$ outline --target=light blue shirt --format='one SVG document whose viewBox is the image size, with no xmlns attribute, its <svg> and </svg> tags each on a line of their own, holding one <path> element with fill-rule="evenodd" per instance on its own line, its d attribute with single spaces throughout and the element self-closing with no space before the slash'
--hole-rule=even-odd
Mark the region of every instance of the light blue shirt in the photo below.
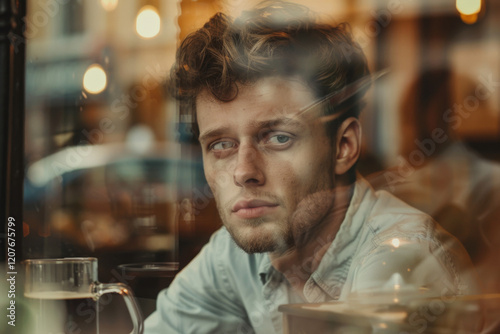
<svg viewBox="0 0 500 334">
<path fill-rule="evenodd" d="M 364 179 L 359 179 L 356 183 L 352 199 L 341 227 L 317 268 L 306 282 L 303 292 L 304 300 L 296 294 L 283 274 L 274 269 L 267 254 L 247 254 L 238 248 L 225 228 L 218 230 L 211 238 L 209 242 L 188 266 L 179 273 L 169 288 L 160 292 L 157 301 L 157 310 L 145 321 L 145 334 L 176 333 L 182 334 L 197 333 L 259 333 L 263 334 L 282 333 L 282 314 L 277 310 L 279 305 L 293 303 L 353 300 L 357 297 L 365 298 L 387 289 L 393 289 L 395 284 L 404 289 L 415 292 L 425 290 L 435 295 L 467 294 L 474 288 L 467 271 L 469 264 L 468 257 L 461 245 L 434 223 L 430 217 L 411 207 L 384 191 L 375 192 Z M 306 269 L 308 260 L 301 265 Z M 332 240 L 318 240 L 325 243 Z M 302 273 L 297 266 L 297 273 Z"/>
</svg>

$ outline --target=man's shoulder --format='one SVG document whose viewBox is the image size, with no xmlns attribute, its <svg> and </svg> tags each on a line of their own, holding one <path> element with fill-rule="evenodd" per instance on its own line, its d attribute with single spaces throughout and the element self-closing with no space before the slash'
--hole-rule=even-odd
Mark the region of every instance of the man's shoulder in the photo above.
<svg viewBox="0 0 500 334">
<path fill-rule="evenodd" d="M 368 202 L 364 205 L 367 209 L 365 220 L 366 227 L 373 233 L 380 237 L 387 236 L 387 238 L 395 236 L 418 238 L 434 238 L 436 232 L 440 232 L 440 228 L 432 218 L 431 216 L 411 206 L 388 192 L 384 190 L 375 191 L 368 184 L 364 198 Z"/>
<path fill-rule="evenodd" d="M 396 246 L 404 243 L 408 246 L 410 243 L 416 247 L 424 247 L 425 249 L 437 254 L 443 253 L 448 258 L 450 253 L 455 254 L 456 259 L 461 258 L 465 266 L 470 266 L 467 254 L 458 240 L 441 227 L 431 216 L 407 204 L 393 195 L 385 191 L 375 191 L 371 190 L 375 199 L 369 217 L 366 222 L 368 233 L 371 234 L 372 245 L 376 248 L 385 245 Z"/>
<path fill-rule="evenodd" d="M 460 288 L 459 284 L 465 283 L 474 286 L 474 282 L 464 275 L 470 268 L 470 260 L 465 250 L 460 243 L 428 215 L 412 207 L 386 191 L 375 191 L 368 187 L 363 197 L 364 203 L 360 204 L 360 208 L 364 208 L 364 221 L 359 235 L 361 240 L 360 247 L 355 259 L 356 263 L 366 269 L 362 282 L 358 280 L 358 284 L 369 284 L 363 281 L 366 278 L 374 282 L 375 272 L 384 277 L 384 270 L 405 272 L 409 268 L 413 268 L 410 272 L 419 274 L 417 282 L 438 282 L 446 277 L 457 292 Z M 383 264 L 381 271 L 377 271 L 379 262 Z M 448 273 L 443 276 L 436 275 L 436 273 Z"/>
<path fill-rule="evenodd" d="M 388 192 L 384 190 L 374 191 L 375 200 L 372 209 L 370 217 L 372 218 L 376 218 L 388 216 L 394 217 L 396 219 L 401 218 L 405 219 L 425 221 L 432 220 L 431 216 L 416 208 L 408 204 L 399 198 Z"/>
</svg>

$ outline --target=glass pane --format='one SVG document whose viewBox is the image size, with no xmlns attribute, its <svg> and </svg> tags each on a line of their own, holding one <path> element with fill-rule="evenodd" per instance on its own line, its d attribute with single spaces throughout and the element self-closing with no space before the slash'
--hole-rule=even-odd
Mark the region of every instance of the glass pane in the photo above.
<svg viewBox="0 0 500 334">
<path fill-rule="evenodd" d="M 204 177 L 200 147 L 191 129 L 193 119 L 183 113 L 183 106 L 168 93 L 172 86 L 169 75 L 180 42 L 220 10 L 235 17 L 259 1 L 227 0 L 91 0 L 55 1 L 28 0 L 26 76 L 26 117 L 23 258 L 96 257 L 99 261 L 99 279 L 104 282 L 120 281 L 131 285 L 146 315 L 153 311 L 155 295 L 170 284 L 174 275 L 194 257 L 221 223 L 213 195 Z M 332 24 L 348 21 L 353 36 L 365 53 L 373 80 L 361 118 L 363 140 L 357 170 L 377 190 L 385 190 L 430 215 L 465 246 L 481 277 L 481 292 L 500 292 L 500 274 L 496 259 L 500 246 L 500 163 L 500 57 L 500 6 L 494 1 L 458 1 L 295 0 L 319 13 L 320 19 Z M 126 307 L 117 298 L 103 302 L 102 308 L 119 319 Z"/>
</svg>

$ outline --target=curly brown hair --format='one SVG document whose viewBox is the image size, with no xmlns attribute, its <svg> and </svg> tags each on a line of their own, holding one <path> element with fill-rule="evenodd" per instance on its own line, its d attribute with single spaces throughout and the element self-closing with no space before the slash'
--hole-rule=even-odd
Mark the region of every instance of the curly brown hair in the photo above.
<svg viewBox="0 0 500 334">
<path fill-rule="evenodd" d="M 244 12 L 238 19 L 234 20 L 222 13 L 217 13 L 200 29 L 186 37 L 177 52 L 176 62 L 172 69 L 170 86 L 173 95 L 181 101 L 181 115 L 188 115 L 193 125 L 193 134 L 198 135 L 196 120 L 195 101 L 198 94 L 205 89 L 212 93 L 214 97 L 222 101 L 231 101 L 238 96 L 238 83 L 243 84 L 254 82 L 261 78 L 271 76 L 289 77 L 298 76 L 309 86 L 319 99 L 337 91 L 369 74 L 365 56 L 361 48 L 352 38 L 348 24 L 344 23 L 334 26 L 320 23 L 307 7 L 282 1 L 264 1 L 252 10 Z M 358 116 L 363 91 L 340 105 L 327 104 L 324 114 L 330 114 L 347 106 L 349 110 L 337 123 L 349 116 Z"/>
</svg>

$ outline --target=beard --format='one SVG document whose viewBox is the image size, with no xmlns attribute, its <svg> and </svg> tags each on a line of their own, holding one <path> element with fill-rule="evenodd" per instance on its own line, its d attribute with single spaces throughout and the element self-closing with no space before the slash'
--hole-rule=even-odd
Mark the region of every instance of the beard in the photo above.
<svg viewBox="0 0 500 334">
<path fill-rule="evenodd" d="M 222 206 L 215 193 L 217 208 L 223 225 L 227 230 L 238 247 L 248 254 L 273 252 L 281 249 L 285 249 L 289 247 L 293 237 L 286 217 L 281 219 L 275 219 L 268 217 L 261 217 L 250 219 L 236 219 L 236 221 L 232 221 L 231 210 L 234 204 L 239 196 Z M 267 200 L 272 203 L 277 203 L 280 208 L 286 209 L 287 205 L 278 196 L 266 191 L 253 192 L 251 197 Z"/>
<path fill-rule="evenodd" d="M 335 194 L 333 189 L 329 189 L 316 192 L 309 195 L 302 199 L 299 203 L 290 220 L 291 232 L 294 241 L 294 245 L 299 247 L 308 243 L 313 239 L 318 236 L 316 232 L 321 229 L 322 225 L 329 223 L 327 215 L 333 211 L 335 202 Z"/>
<path fill-rule="evenodd" d="M 260 253 L 273 252 L 289 248 L 292 242 L 292 232 L 290 228 L 287 219 L 277 220 L 272 220 L 269 218 L 261 217 L 253 219 L 244 219 L 237 223 L 231 222 L 228 212 L 231 212 L 227 208 L 217 205 L 217 208 L 223 224 L 238 247 L 247 253 L 251 254 L 256 253 Z"/>
<path fill-rule="evenodd" d="M 258 219 L 246 220 L 244 223 L 248 226 L 244 229 L 232 226 L 234 225 L 224 223 L 232 238 L 239 248 L 250 254 L 255 253 L 275 252 L 284 250 L 290 247 L 292 236 L 291 232 L 287 227 L 287 222 L 266 222 L 265 219 L 260 218 Z"/>
</svg>

